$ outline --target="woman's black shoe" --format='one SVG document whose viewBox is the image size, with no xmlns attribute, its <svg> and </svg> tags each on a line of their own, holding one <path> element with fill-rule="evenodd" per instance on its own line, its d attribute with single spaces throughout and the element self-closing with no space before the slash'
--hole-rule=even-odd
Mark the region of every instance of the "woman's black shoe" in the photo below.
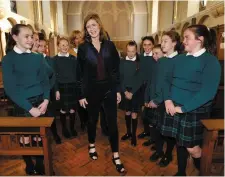
<svg viewBox="0 0 225 177">
<path fill-rule="evenodd" d="M 126 134 L 122 136 L 121 139 L 122 140 L 127 140 L 131 138 L 133 136 L 130 134 Z"/>
<path fill-rule="evenodd" d="M 126 171 L 123 164 L 122 163 L 120 164 L 116 164 L 116 160 L 117 160 L 121 159 L 119 157 L 113 158 L 115 157 L 112 157 L 112 161 L 115 166 L 116 166 L 116 170 L 120 173 L 122 174 L 120 175 L 125 175 L 126 173 Z"/>
<path fill-rule="evenodd" d="M 95 146 L 90 147 L 92 146 L 88 146 L 89 154 L 90 158 L 93 160 L 97 160 L 98 159 L 98 155 L 96 151 L 92 153 L 91 151 L 90 153 L 90 149 L 95 149 Z M 94 158 L 95 156 L 96 158 L 97 159 Z"/>
</svg>

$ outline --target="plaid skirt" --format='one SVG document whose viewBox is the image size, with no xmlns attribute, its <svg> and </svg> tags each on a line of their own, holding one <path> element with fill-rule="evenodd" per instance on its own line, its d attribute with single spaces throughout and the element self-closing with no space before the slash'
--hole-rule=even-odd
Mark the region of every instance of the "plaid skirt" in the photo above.
<svg viewBox="0 0 225 177">
<path fill-rule="evenodd" d="M 162 124 L 160 128 L 161 134 L 165 136 L 176 138 L 177 144 L 184 147 L 191 148 L 198 145 L 200 146 L 202 145 L 203 137 L 203 130 L 204 128 L 200 121 L 201 119 L 205 119 L 209 117 L 209 112 L 205 113 L 200 113 L 190 112 L 192 113 L 175 114 L 174 116 L 168 115 L 165 111 L 164 116 L 164 118 L 162 122 Z"/>
<path fill-rule="evenodd" d="M 125 111 L 128 112 L 128 111 L 131 112 L 135 113 L 139 113 L 139 112 L 141 109 L 141 92 L 138 90 L 137 92 L 133 94 L 133 96 L 131 100 L 129 100 L 125 98 L 124 102 L 125 106 Z M 127 89 L 127 91 L 129 91 L 132 89 Z"/>
<path fill-rule="evenodd" d="M 78 103 L 77 94 L 77 90 L 76 83 L 61 83 L 59 84 L 60 100 L 60 108 L 64 111 L 69 112 L 71 108 L 72 109 L 76 109 L 77 107 L 77 101 Z"/>
<path fill-rule="evenodd" d="M 165 110 L 165 108 L 164 104 L 160 104 L 156 109 L 148 108 L 147 109 L 147 115 L 146 113 L 147 118 L 145 119 L 147 119 L 149 124 L 155 127 L 160 128 L 162 123 Z"/>
</svg>

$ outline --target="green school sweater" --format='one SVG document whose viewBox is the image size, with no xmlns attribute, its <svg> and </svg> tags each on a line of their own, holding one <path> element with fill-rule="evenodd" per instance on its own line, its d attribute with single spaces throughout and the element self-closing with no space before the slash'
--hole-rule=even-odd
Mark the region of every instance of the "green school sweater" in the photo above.
<svg viewBox="0 0 225 177">
<path fill-rule="evenodd" d="M 151 62 L 151 71 L 149 75 L 149 77 L 147 81 L 147 85 L 145 93 L 145 103 L 148 103 L 153 97 L 155 93 L 156 89 L 157 75 L 158 65 L 158 61 L 156 61 L 153 59 L 155 61 Z"/>
<path fill-rule="evenodd" d="M 158 60 L 157 69 L 156 79 L 155 88 L 155 93 L 153 95 L 151 100 L 156 104 L 159 104 L 163 102 L 164 100 L 164 94 L 165 92 L 168 93 L 169 87 L 166 83 L 165 85 L 165 77 L 169 75 L 168 74 L 172 73 L 170 72 L 171 68 L 169 67 L 172 62 L 173 64 L 174 59 L 178 57 L 178 55 L 177 55 L 172 58 L 164 57 L 163 57 Z"/>
<path fill-rule="evenodd" d="M 166 78 L 168 82 L 166 82 L 170 89 L 165 94 L 165 100 L 170 99 L 175 102 L 182 105 L 182 112 L 190 112 L 195 110 L 201 107 L 209 107 L 212 103 L 212 101 L 216 94 L 219 85 L 221 74 L 221 67 L 217 58 L 207 52 L 206 52 L 201 55 L 197 57 L 191 56 L 193 55 L 186 56 L 186 54 L 179 55 L 170 66 L 172 72 Z"/>
<path fill-rule="evenodd" d="M 33 53 L 25 53 L 19 54 L 12 50 L 7 55 L 3 57 L 2 63 L 3 75 L 4 90 L 11 100 L 19 106 L 27 111 L 28 111 L 32 108 L 32 104 L 28 100 L 28 98 L 36 96 L 43 94 L 43 99 L 49 99 L 50 87 L 48 78 L 47 71 L 48 70 L 46 66 L 44 57 L 41 55 Z"/>
<path fill-rule="evenodd" d="M 56 75 L 54 71 L 54 61 L 51 57 L 47 56 L 44 57 L 45 59 L 48 70 L 48 73 L 51 90 L 54 86 L 56 81 Z"/>
<path fill-rule="evenodd" d="M 132 93 L 136 93 L 137 91 L 141 86 L 143 82 L 141 75 L 141 69 L 137 70 L 137 63 L 135 61 L 125 60 L 121 60 L 120 65 L 120 77 L 122 93 L 126 91 L 126 87 L 128 87 L 132 88 L 131 94 Z"/>
<path fill-rule="evenodd" d="M 151 76 L 153 66 L 154 68 L 155 61 L 152 56 L 144 56 L 144 54 L 141 54 L 140 57 L 140 64 L 141 72 L 143 79 L 143 80 L 146 84 L 152 77 Z"/>
<path fill-rule="evenodd" d="M 56 79 L 55 90 L 58 91 L 58 84 L 61 83 L 76 83 L 76 77 L 77 61 L 76 57 L 72 56 L 74 55 L 69 55 L 69 57 L 61 56 L 56 55 L 53 59 L 54 61 L 54 70 L 56 74 Z"/>
</svg>

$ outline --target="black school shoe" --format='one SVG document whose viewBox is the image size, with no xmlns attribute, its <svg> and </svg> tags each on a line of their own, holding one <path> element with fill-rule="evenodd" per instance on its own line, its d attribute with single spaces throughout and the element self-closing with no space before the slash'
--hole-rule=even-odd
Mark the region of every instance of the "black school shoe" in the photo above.
<svg viewBox="0 0 225 177">
<path fill-rule="evenodd" d="M 168 156 L 164 155 L 158 164 L 160 167 L 165 167 L 169 165 L 169 164 L 172 160 L 172 156 Z"/>
<path fill-rule="evenodd" d="M 142 139 L 146 137 L 146 136 L 150 136 L 150 133 L 143 132 L 139 134 L 138 137 L 140 139 Z"/>
<path fill-rule="evenodd" d="M 130 134 L 126 134 L 122 136 L 121 139 L 122 140 L 124 141 L 125 140 L 131 139 L 132 135 Z"/>
<path fill-rule="evenodd" d="M 164 156 L 164 154 L 162 151 L 161 153 L 155 152 L 155 153 L 151 155 L 149 159 L 151 162 L 155 162 L 160 158 Z"/>
<path fill-rule="evenodd" d="M 155 141 L 154 141 L 150 139 L 150 140 L 146 141 L 141 145 L 143 146 L 149 146 L 155 143 Z"/>
</svg>

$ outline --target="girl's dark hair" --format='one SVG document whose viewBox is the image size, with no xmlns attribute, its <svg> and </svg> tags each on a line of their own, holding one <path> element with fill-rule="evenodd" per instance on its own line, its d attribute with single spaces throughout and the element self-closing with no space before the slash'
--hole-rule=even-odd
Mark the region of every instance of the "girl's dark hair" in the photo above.
<svg viewBox="0 0 225 177">
<path fill-rule="evenodd" d="M 6 44 L 6 48 L 5 50 L 6 54 L 11 51 L 13 50 L 13 48 L 16 44 L 16 43 L 12 36 L 15 35 L 17 36 L 20 32 L 20 29 L 23 28 L 29 28 L 27 25 L 23 24 L 16 24 L 16 26 L 15 24 L 11 30 L 11 33 L 9 34 L 8 39 L 6 43 L 8 44 Z"/>
<path fill-rule="evenodd" d="M 99 40 L 101 41 L 109 39 L 108 38 L 107 34 L 104 28 L 101 20 L 100 19 L 99 15 L 95 13 L 91 13 L 93 14 L 90 14 L 85 17 L 83 27 L 84 31 L 84 35 L 83 40 L 89 42 L 91 42 L 91 37 L 88 32 L 86 28 L 87 22 L 92 19 L 93 20 L 95 20 L 98 24 L 100 27 L 100 36 Z"/>
<path fill-rule="evenodd" d="M 182 44 L 180 40 L 180 36 L 176 31 L 172 30 L 166 32 L 165 33 L 164 31 L 163 36 L 165 35 L 170 37 L 172 41 L 172 42 L 176 42 L 176 44 L 174 48 L 174 50 L 178 52 L 179 53 L 181 53 L 181 46 Z"/>
<path fill-rule="evenodd" d="M 202 42 L 202 47 L 205 47 L 208 52 L 214 55 L 216 55 L 216 33 L 214 29 L 209 29 L 204 25 L 193 25 L 189 26 L 186 30 L 191 30 L 194 34 L 197 40 L 199 40 L 200 35 L 201 36 L 205 39 Z"/>
<path fill-rule="evenodd" d="M 147 40 L 151 41 L 154 46 L 154 44 L 155 42 L 153 37 L 151 36 L 146 36 L 142 38 L 142 43 L 146 40 Z"/>
<path fill-rule="evenodd" d="M 136 64 L 136 69 L 137 71 L 141 68 L 139 66 L 140 60 L 140 58 L 137 52 L 136 53 L 136 62 L 135 60 Z M 129 41 L 126 46 L 126 47 L 129 46 L 135 46 L 136 50 L 137 48 L 137 43 L 133 40 L 134 41 Z"/>
<path fill-rule="evenodd" d="M 39 40 L 46 40 L 45 37 L 45 35 L 44 34 L 39 32 L 38 34 L 39 38 Z"/>
</svg>

